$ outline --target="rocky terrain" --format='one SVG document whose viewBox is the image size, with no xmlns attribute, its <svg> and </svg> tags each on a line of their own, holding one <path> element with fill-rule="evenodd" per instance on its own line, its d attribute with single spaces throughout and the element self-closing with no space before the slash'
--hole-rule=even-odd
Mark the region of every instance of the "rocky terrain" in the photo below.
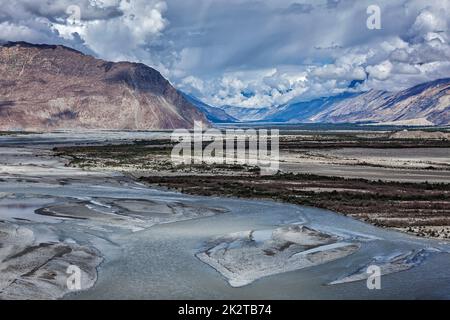
<svg viewBox="0 0 450 320">
<path fill-rule="evenodd" d="M 191 103 L 195 106 L 202 112 L 205 114 L 208 120 L 214 123 L 233 123 L 239 121 L 230 115 L 222 109 L 217 107 L 214 107 L 203 102 L 197 98 L 188 94 L 184 94 L 184 97 Z"/>
<path fill-rule="evenodd" d="M 125 129 L 134 130 L 157 129 L 192 128 L 194 121 L 208 122 L 202 113 L 188 101 L 157 71 L 143 64 L 124 62 L 113 63 L 101 60 L 63 46 L 49 45 L 35 45 L 22 42 L 6 44 L 0 47 L 0 130 L 27 130 L 48 131 L 58 129 Z"/>
<path fill-rule="evenodd" d="M 418 126 L 450 125 L 450 78 L 446 78 L 424 83 L 399 92 L 392 92 L 372 90 L 365 92 L 345 92 L 335 96 L 323 97 L 308 101 L 295 101 L 279 106 L 256 108 L 249 108 L 225 106 L 221 107 L 225 112 L 242 122 L 257 121 L 272 123 L 369 123 L 389 125 Z"/>
<path fill-rule="evenodd" d="M 376 123 L 394 125 L 450 125 L 450 78 L 442 79 L 418 85 L 400 92 L 372 91 L 361 93 L 344 93 L 338 96 L 321 98 L 310 101 L 288 103 L 281 106 L 258 108 L 243 108 L 232 106 L 215 107 L 206 104 L 194 97 L 179 92 L 157 71 L 143 64 L 126 62 L 109 62 L 92 57 L 67 47 L 55 45 L 35 45 L 23 42 L 11 42 L 0 46 L 0 130 L 49 131 L 59 129 L 106 129 L 135 130 L 192 128 L 194 121 L 221 123 L 248 121 L 311 123 Z"/>
<path fill-rule="evenodd" d="M 384 123 L 400 125 L 446 125 L 450 124 L 450 78 L 425 83 L 396 93 L 372 90 L 355 97 L 349 98 L 332 105 L 309 119 L 311 122 L 369 122 Z"/>
<path fill-rule="evenodd" d="M 241 122 L 245 122 L 262 121 L 266 119 L 270 119 L 270 115 L 276 112 L 278 110 L 275 108 L 265 107 L 255 108 L 251 108 L 236 106 L 225 105 L 220 107 L 225 112 L 229 115 Z"/>
</svg>

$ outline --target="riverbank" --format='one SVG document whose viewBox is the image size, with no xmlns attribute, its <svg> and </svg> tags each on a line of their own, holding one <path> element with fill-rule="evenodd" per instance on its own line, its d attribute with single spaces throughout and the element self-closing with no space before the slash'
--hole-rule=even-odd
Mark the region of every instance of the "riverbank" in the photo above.
<svg viewBox="0 0 450 320">
<path fill-rule="evenodd" d="M 119 171 L 151 186 L 159 186 L 194 195 L 237 197 L 251 199 L 268 199 L 326 209 L 381 227 L 393 229 L 422 237 L 450 239 L 450 160 L 448 153 L 450 143 L 443 135 L 430 136 L 414 135 L 414 138 L 405 138 L 405 133 L 370 132 L 366 133 L 334 132 L 297 133 L 288 132 L 280 136 L 280 173 L 270 176 L 260 176 L 258 168 L 239 164 L 234 165 L 212 164 L 174 165 L 169 158 L 173 143 L 169 140 L 137 140 L 132 143 L 54 148 L 55 155 L 67 159 L 68 165 L 89 170 L 102 170 Z"/>
<path fill-rule="evenodd" d="M 446 184 L 411 183 L 376 181 L 369 181 L 362 179 L 351 179 L 301 174 L 280 174 L 272 176 L 220 176 L 216 175 L 192 176 L 150 176 L 142 177 L 138 180 L 152 186 L 165 187 L 189 194 L 198 195 L 234 197 L 252 199 L 267 199 L 326 209 L 372 224 L 379 227 L 390 228 L 423 237 L 450 239 L 450 186 Z"/>
<path fill-rule="evenodd" d="M 140 160 L 154 157 L 155 152 L 145 152 L 145 143 L 129 141 L 113 142 L 109 133 L 96 135 L 51 134 L 3 138 L 0 147 L 0 227 L 0 251 L 3 257 L 0 267 L 4 289 L 0 289 L 0 299 L 56 299 L 64 295 L 65 299 L 347 299 L 389 299 L 448 298 L 450 270 L 449 245 L 447 241 L 423 239 L 381 228 L 326 210 L 272 201 L 186 195 L 163 188 L 150 187 L 130 177 L 129 173 L 151 175 L 151 170 L 124 170 L 130 158 Z M 222 167 L 207 166 L 209 173 L 201 166 L 194 168 L 177 168 L 171 175 L 182 176 L 178 170 L 185 170 L 193 176 L 192 185 L 197 184 L 200 172 L 207 176 L 225 171 L 232 178 L 263 178 L 251 167 L 242 166 Z M 383 291 L 367 290 L 362 270 L 373 263 L 381 266 L 383 277 Z M 92 147 L 89 166 L 79 168 L 85 159 L 80 153 L 79 163 L 73 164 L 68 154 L 60 156 L 52 149 L 63 144 L 69 149 Z M 68 278 L 67 269 L 72 264 L 81 268 L 83 276 L 82 290 L 68 293 L 65 284 Z M 109 158 L 115 159 L 122 154 L 124 161 L 118 166 L 113 162 L 114 170 L 100 165 Z M 136 143 L 141 148 L 137 157 L 129 155 Z M 155 134 L 147 133 L 147 139 L 151 141 Z M 18 239 L 13 233 L 20 230 Z M 98 152 L 109 148 L 108 152 Z"/>
</svg>

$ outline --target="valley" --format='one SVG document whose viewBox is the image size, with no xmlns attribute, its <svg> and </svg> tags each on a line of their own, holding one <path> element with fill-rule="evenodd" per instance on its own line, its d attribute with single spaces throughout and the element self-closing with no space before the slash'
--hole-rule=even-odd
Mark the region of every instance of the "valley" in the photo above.
<svg viewBox="0 0 450 320">
<path fill-rule="evenodd" d="M 158 300 L 145 304 L 148 313 L 166 316 L 212 318 L 226 315 L 279 316 L 283 313 L 303 315 L 305 310 L 298 300 L 450 300 L 450 0 L 395 0 L 374 2 L 368 0 L 268 1 L 87 0 L 81 1 L 45 0 L 0 1 L 0 240 L 0 300 Z M 344 317 L 355 310 L 343 306 Z M 415 308 L 398 308 L 403 315 Z M 12 304 L 14 314 L 20 309 Z M 335 305 L 330 310 L 336 318 Z"/>
<path fill-rule="evenodd" d="M 417 131 L 411 135 L 417 138 L 404 138 L 405 132 L 340 131 L 304 132 L 282 131 L 280 138 L 280 171 L 277 175 L 261 176 L 258 168 L 244 165 L 207 164 L 175 165 L 170 161 L 170 153 L 173 143 L 168 139 L 135 141 L 131 144 L 54 148 L 56 155 L 68 158 L 70 166 L 80 167 L 89 170 L 118 170 L 152 186 L 166 187 L 194 195 L 242 197 L 253 199 L 269 199 L 327 209 L 379 226 L 404 231 L 423 237 L 450 238 L 450 159 L 448 155 L 450 144 L 446 132 L 428 132 Z M 433 135 L 436 139 L 423 139 Z"/>
<path fill-rule="evenodd" d="M 264 177 L 255 174 L 254 168 L 242 166 L 223 167 L 167 168 L 173 174 L 165 176 L 162 165 L 170 145 L 167 132 L 95 132 L 79 133 L 10 134 L 0 137 L 1 164 L 0 179 L 0 224 L 1 256 L 0 299 L 217 299 L 286 299 L 319 298 L 323 299 L 430 298 L 448 298 L 449 259 L 450 245 L 445 240 L 445 231 L 439 239 L 417 238 L 411 234 L 380 228 L 358 220 L 375 217 L 369 209 L 368 217 L 338 214 L 318 204 L 330 196 L 336 205 L 353 204 L 356 210 L 358 201 L 372 201 L 378 206 L 393 197 L 402 202 L 413 196 L 435 206 L 442 203 L 441 213 L 445 217 L 448 207 L 448 184 L 372 182 L 368 181 L 287 173 Z M 366 288 L 364 268 L 374 263 L 381 265 L 383 276 L 383 290 L 373 291 Z M 66 285 L 67 277 L 66 269 L 72 265 L 79 266 L 82 276 L 82 291 L 70 291 Z M 385 211 L 384 217 L 389 218 L 391 213 L 407 217 L 405 207 Z M 288 189 L 301 200 L 293 203 L 282 197 Z M 146 168 L 138 165 L 150 159 L 157 159 Z M 373 224 L 386 225 L 381 216 L 377 222 L 366 220 Z M 440 229 L 448 222 L 444 217 L 439 221 Z M 437 212 L 422 208 L 426 216 Z M 355 198 L 364 193 L 371 194 L 368 198 Z M 434 235 L 423 233 L 430 238 Z"/>
</svg>

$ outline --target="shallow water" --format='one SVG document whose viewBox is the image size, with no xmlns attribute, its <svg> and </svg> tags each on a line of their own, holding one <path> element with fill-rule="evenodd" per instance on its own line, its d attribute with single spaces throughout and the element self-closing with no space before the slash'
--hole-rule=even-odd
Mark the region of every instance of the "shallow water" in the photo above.
<svg viewBox="0 0 450 320">
<path fill-rule="evenodd" d="M 278 224 L 285 219 L 300 221 L 305 218 L 313 225 L 319 226 L 329 221 L 329 213 L 307 208 L 300 208 L 271 203 L 232 201 L 219 201 L 220 204 L 231 209 L 233 214 L 171 224 L 156 226 L 148 230 L 131 235 L 114 237 L 115 242 L 123 244 L 124 251 L 128 253 L 104 264 L 96 288 L 75 297 L 80 298 L 149 298 L 153 299 L 164 298 L 170 299 L 197 298 L 255 299 L 340 298 L 392 298 L 447 297 L 450 289 L 450 257 L 446 254 L 436 255 L 417 268 L 383 277 L 382 281 L 383 289 L 377 292 L 368 290 L 364 282 L 353 283 L 334 286 L 324 286 L 340 275 L 348 273 L 349 269 L 355 269 L 374 256 L 426 246 L 426 243 L 400 235 L 382 231 L 345 219 L 336 219 L 330 228 L 348 227 L 384 239 L 364 244 L 360 251 L 349 257 L 317 267 L 268 277 L 242 288 L 231 288 L 220 274 L 194 257 L 203 242 L 218 235 L 253 229 L 262 229 Z M 435 262 L 440 260 L 441 266 L 437 277 Z"/>
<path fill-rule="evenodd" d="M 450 244 L 443 242 L 420 239 L 407 235 L 382 229 L 324 210 L 266 201 L 256 201 L 211 197 L 195 197 L 157 189 L 147 188 L 117 175 L 83 173 L 73 170 L 65 175 L 65 184 L 58 184 L 59 175 L 44 176 L 41 169 L 12 174 L 4 171 L 0 176 L 0 218 L 26 224 L 44 239 L 75 240 L 79 243 L 93 246 L 101 252 L 105 260 L 98 270 L 98 280 L 94 287 L 86 291 L 67 295 L 66 299 L 319 299 L 383 299 L 450 298 Z M 265 277 L 243 287 L 233 289 L 220 273 L 195 257 L 207 241 L 232 233 L 251 230 L 261 230 L 255 234 L 259 240 L 267 239 L 267 229 L 294 223 L 300 223 L 321 231 L 339 235 L 346 239 L 363 239 L 360 250 L 350 256 L 310 268 Z M 114 226 L 105 226 L 66 219 L 57 219 L 34 214 L 35 209 L 50 203 L 92 198 L 130 199 L 142 199 L 174 203 L 179 203 L 225 209 L 227 212 L 208 217 L 157 225 L 138 232 Z M 328 283 L 357 270 L 378 256 L 391 256 L 399 253 L 431 247 L 439 251 L 433 253 L 421 264 L 409 270 L 382 276 L 382 290 L 368 290 L 365 281 L 329 286 Z M 45 135 L 41 140 L 37 137 L 32 137 L 35 145 L 42 144 L 41 151 L 50 148 L 54 139 L 60 141 L 60 136 Z M 64 171 L 63 164 L 52 161 L 52 168 Z M 6 152 L 0 163 L 11 163 Z M 38 158 L 35 166 L 41 166 L 43 158 Z M 95 137 L 88 137 L 91 141 L 98 138 L 97 133 Z M 2 136 L 2 142 L 9 140 Z"/>
</svg>

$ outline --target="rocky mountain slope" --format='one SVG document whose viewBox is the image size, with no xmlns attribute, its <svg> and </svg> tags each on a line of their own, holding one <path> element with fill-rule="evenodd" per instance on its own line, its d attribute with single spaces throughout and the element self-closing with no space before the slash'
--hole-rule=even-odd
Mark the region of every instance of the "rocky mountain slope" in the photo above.
<svg viewBox="0 0 450 320">
<path fill-rule="evenodd" d="M 335 96 L 316 99 L 311 101 L 292 103 L 277 107 L 278 111 L 271 114 L 262 120 L 266 122 L 315 123 L 375 123 L 395 125 L 450 125 L 450 78 L 424 83 L 399 92 L 392 92 L 372 90 L 364 93 L 345 93 Z"/>
<path fill-rule="evenodd" d="M 446 78 L 418 85 L 408 89 L 395 93 L 372 90 L 357 96 L 333 104 L 308 119 L 312 122 L 329 122 L 333 123 L 346 122 L 369 122 L 406 125 L 450 125 L 450 78 Z"/>
<path fill-rule="evenodd" d="M 391 125 L 450 125 L 450 77 L 421 84 L 399 92 L 392 92 L 372 90 L 367 92 L 357 93 L 345 92 L 339 95 L 319 98 L 309 101 L 294 102 L 279 106 L 258 108 L 248 108 L 229 106 L 222 106 L 221 109 L 239 121 L 244 122 L 252 121 L 278 123 L 377 123 Z"/>
<path fill-rule="evenodd" d="M 202 112 L 204 113 L 208 120 L 214 123 L 231 123 L 239 121 L 230 115 L 224 110 L 220 108 L 211 106 L 203 102 L 194 96 L 190 95 L 184 93 L 185 98 Z"/>
<path fill-rule="evenodd" d="M 310 122 L 310 118 L 314 116 L 318 113 L 337 103 L 353 97 L 358 94 L 350 93 L 342 93 L 342 94 L 335 96 L 318 98 L 310 101 L 302 102 L 291 103 L 278 107 L 278 111 L 269 116 L 265 118 L 266 121 L 275 122 L 287 122 L 291 123 L 306 122 Z"/>
<path fill-rule="evenodd" d="M 127 129 L 134 130 L 157 129 L 192 128 L 194 121 L 208 122 L 204 115 L 180 93 L 157 71 L 143 64 L 124 62 L 113 63 L 101 60 L 63 46 L 47 45 L 35 45 L 23 42 L 3 44 L 0 48 L 0 130 L 44 130 L 67 129 Z"/>
<path fill-rule="evenodd" d="M 235 106 L 225 105 L 220 107 L 223 110 L 228 114 L 239 121 L 244 122 L 248 122 L 259 121 L 263 120 L 271 115 L 277 111 L 277 107 L 268 108 L 270 107 L 255 108 L 251 108 Z"/>
</svg>

